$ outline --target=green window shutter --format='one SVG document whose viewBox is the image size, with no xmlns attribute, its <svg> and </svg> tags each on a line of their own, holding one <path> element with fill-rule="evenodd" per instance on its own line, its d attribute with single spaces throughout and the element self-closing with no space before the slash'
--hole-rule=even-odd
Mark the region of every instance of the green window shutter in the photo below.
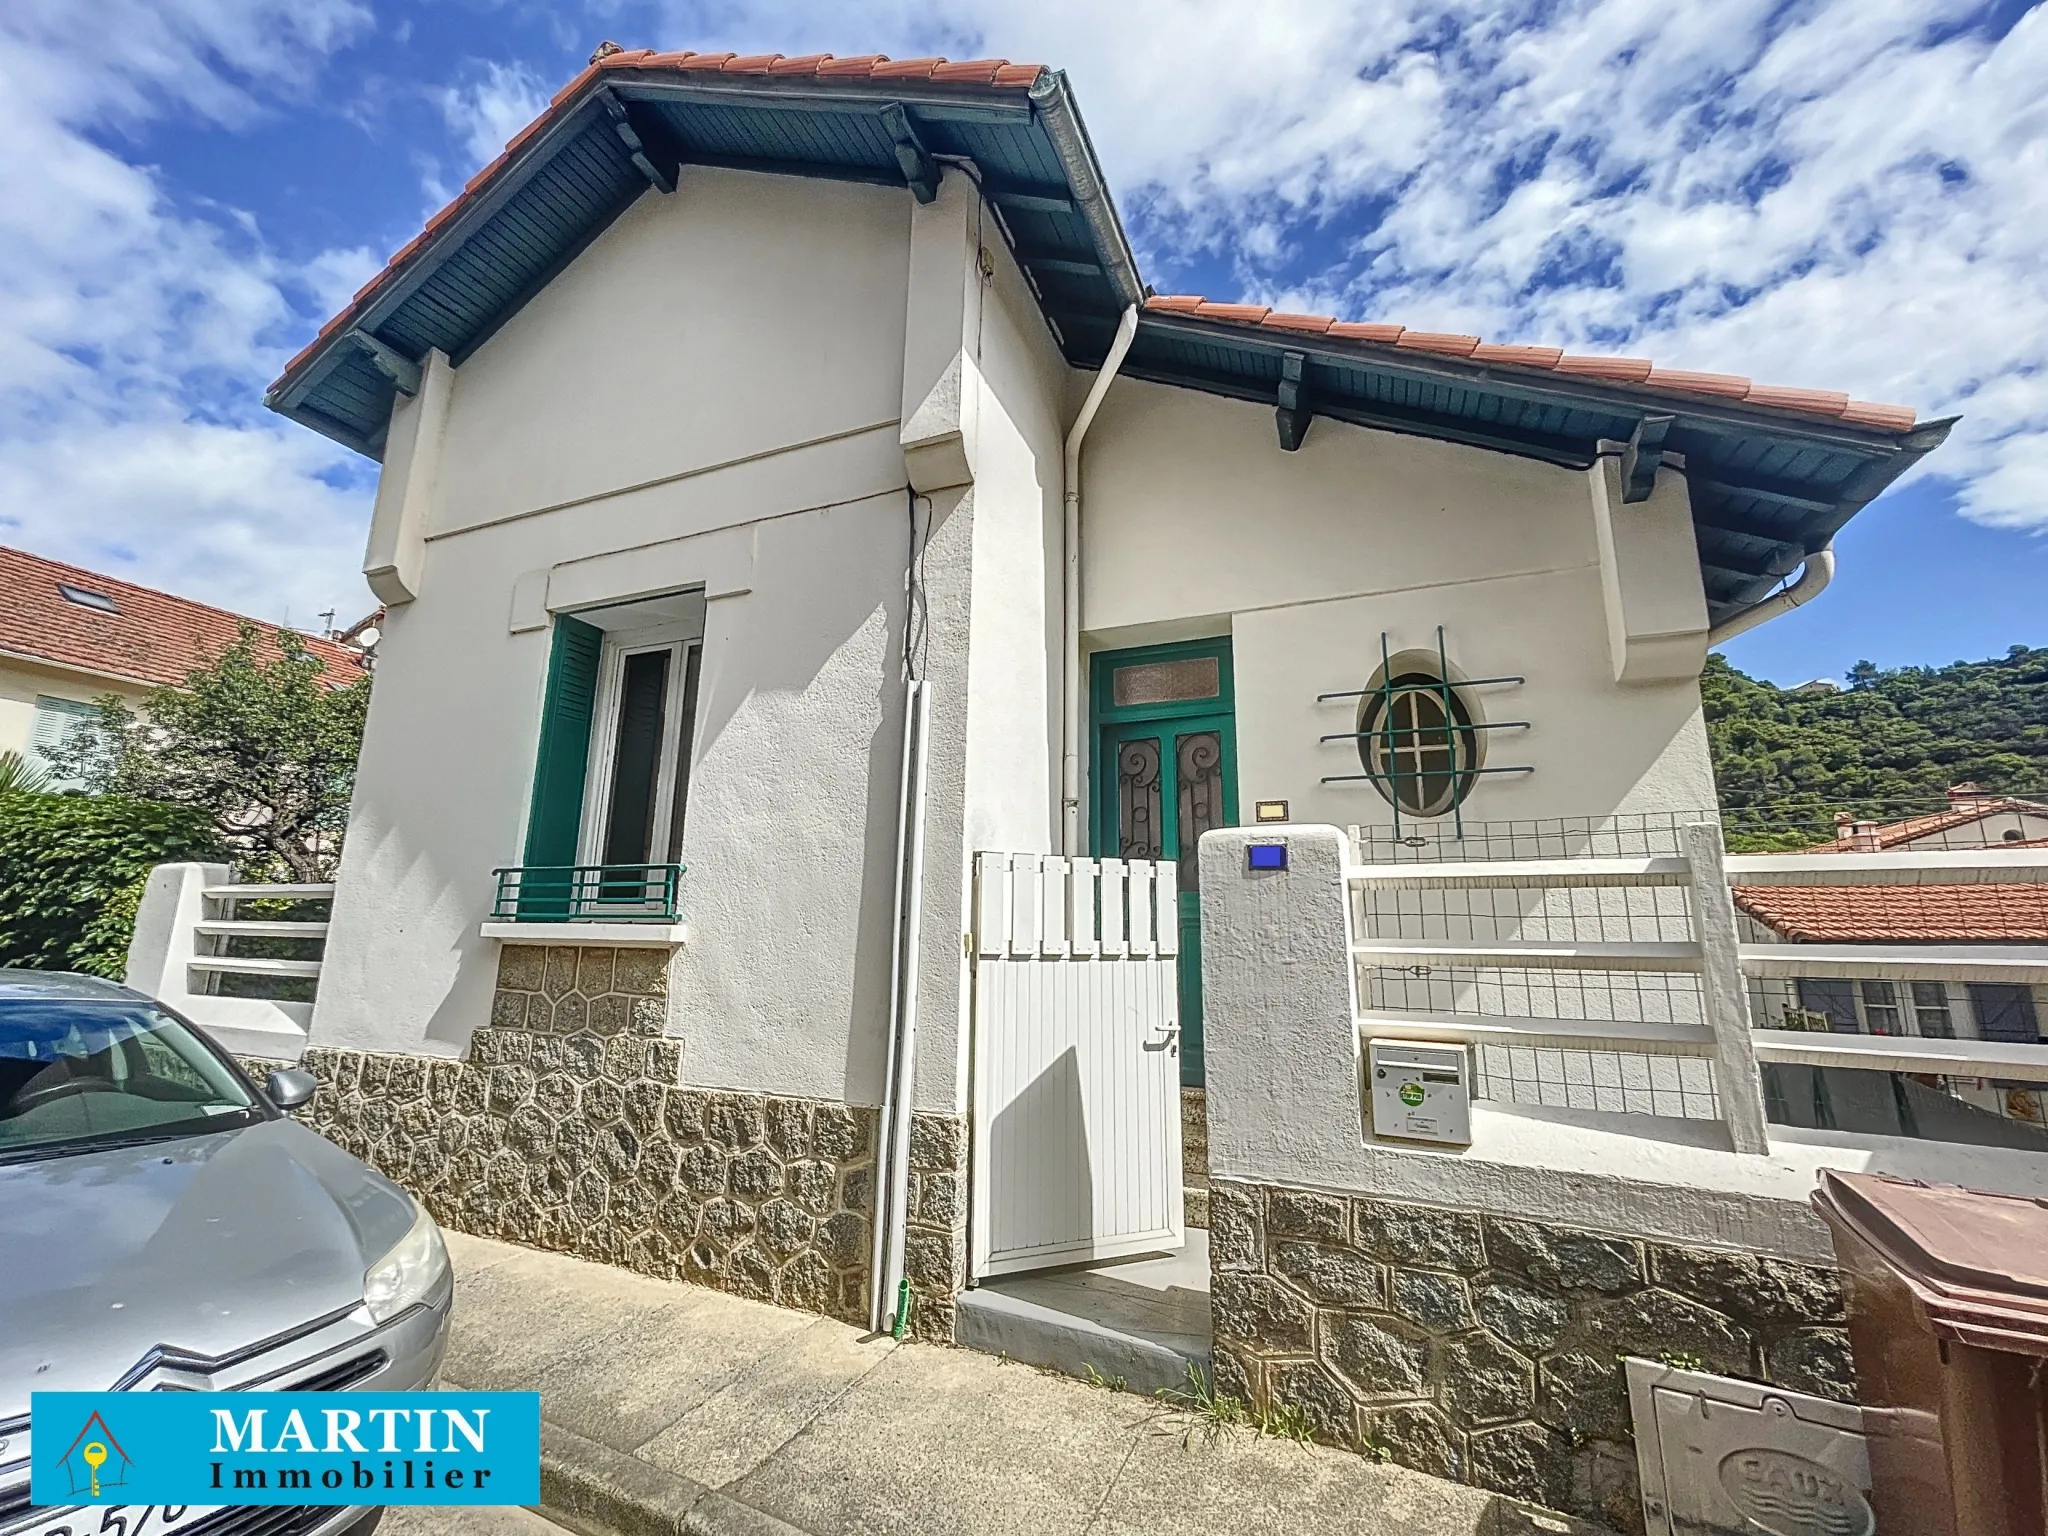
<svg viewBox="0 0 2048 1536">
<path fill-rule="evenodd" d="M 565 615 L 556 617 L 524 858 L 525 865 L 560 866 L 575 863 L 603 632 L 586 622 Z"/>
</svg>

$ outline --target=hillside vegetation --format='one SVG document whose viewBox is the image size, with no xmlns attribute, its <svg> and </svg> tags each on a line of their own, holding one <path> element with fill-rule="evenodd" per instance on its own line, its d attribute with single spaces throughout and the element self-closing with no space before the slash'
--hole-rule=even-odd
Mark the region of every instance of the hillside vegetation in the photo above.
<svg viewBox="0 0 2048 1536">
<path fill-rule="evenodd" d="M 1966 780 L 1994 790 L 2048 798 L 2048 648 L 2013 647 L 2004 658 L 1884 670 L 1859 661 L 1838 692 L 1820 688 L 1782 689 L 1743 674 L 1718 655 L 1710 657 L 1701 683 L 1721 804 L 1732 838 L 1748 846 L 1798 846 L 1832 837 L 1837 811 L 1883 820 L 1940 808 L 1947 787 Z"/>
</svg>

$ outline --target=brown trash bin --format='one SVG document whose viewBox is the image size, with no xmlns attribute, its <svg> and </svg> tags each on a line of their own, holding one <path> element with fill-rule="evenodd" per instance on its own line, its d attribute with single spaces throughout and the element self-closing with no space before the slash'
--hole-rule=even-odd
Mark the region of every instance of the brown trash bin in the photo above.
<svg viewBox="0 0 2048 1536">
<path fill-rule="evenodd" d="M 2046 1201 L 1825 1169 L 1811 1203 L 1830 1227 L 1845 1289 L 1859 1392 L 1864 1407 L 1878 1532 L 1883 1536 L 2042 1536 L 2048 1527 L 2048 1205 Z"/>
</svg>

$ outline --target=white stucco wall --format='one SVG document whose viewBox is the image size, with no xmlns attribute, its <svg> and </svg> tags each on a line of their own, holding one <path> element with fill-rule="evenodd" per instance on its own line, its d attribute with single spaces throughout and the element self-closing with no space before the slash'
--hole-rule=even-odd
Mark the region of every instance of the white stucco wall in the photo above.
<svg viewBox="0 0 2048 1536">
<path fill-rule="evenodd" d="M 694 933 L 672 968 L 671 1030 L 685 1038 L 685 1075 L 700 1084 L 873 1102 L 880 1096 L 898 771 L 907 512 L 897 427 L 910 196 L 887 189 L 689 169 L 676 195 L 644 198 L 454 375 L 417 599 L 389 612 L 313 1036 L 317 1043 L 458 1054 L 488 1014 L 498 943 L 480 937 L 496 866 L 521 859 L 551 635 L 544 621 L 550 588 L 563 608 L 703 581 L 710 593 L 687 827 L 685 911 Z"/>
<path fill-rule="evenodd" d="M 445 434 L 432 532 L 437 533 L 879 423 L 899 418 L 909 194 L 852 184 L 685 166 L 674 194 L 643 197 L 459 370 Z"/>
<path fill-rule="evenodd" d="M 975 849 L 1049 847 L 1056 826 L 1059 460 L 1067 371 L 1020 275 L 965 177 L 949 170 L 939 203 L 916 206 L 904 191 L 690 169 L 673 197 L 646 196 L 452 377 L 434 476 L 407 483 L 425 538 L 417 599 L 389 612 L 313 1036 L 316 1043 L 459 1054 L 488 1014 L 498 942 L 480 937 L 496 866 L 521 860 L 550 644 L 549 614 L 702 582 L 709 595 L 684 855 L 689 940 L 672 963 L 670 1020 L 690 1083 L 872 1103 L 881 1097 L 890 982 L 910 516 L 900 429 L 950 366 L 968 394 L 959 415 L 971 477 L 920 504 L 928 673 L 935 686 L 916 1102 L 931 1109 L 964 1107 L 966 973 L 959 937 Z"/>
<path fill-rule="evenodd" d="M 1368 783 L 1323 786 L 1322 776 L 1362 772 L 1355 746 L 1317 738 L 1356 728 L 1356 699 L 1318 706 L 1317 694 L 1364 688 L 1380 664 L 1382 631 L 1392 651 L 1434 648 L 1442 624 L 1451 667 L 1469 677 L 1525 675 L 1523 686 L 1473 690 L 1480 720 L 1530 720 L 1531 730 L 1488 732 L 1487 762 L 1533 766 L 1531 775 L 1484 775 L 1464 807 L 1469 820 L 1509 819 L 1709 808 L 1715 804 L 1697 681 L 1625 686 L 1614 681 L 1592 500 L 1587 472 L 1318 419 L 1297 453 L 1279 449 L 1272 408 L 1122 379 L 1108 397 L 1085 450 L 1084 625 L 1091 650 L 1223 634 L 1233 637 L 1241 820 L 1255 799 L 1287 798 L 1295 821 L 1390 823 L 1392 809 Z M 1674 573 L 1673 582 L 1698 584 L 1697 566 Z"/>
</svg>

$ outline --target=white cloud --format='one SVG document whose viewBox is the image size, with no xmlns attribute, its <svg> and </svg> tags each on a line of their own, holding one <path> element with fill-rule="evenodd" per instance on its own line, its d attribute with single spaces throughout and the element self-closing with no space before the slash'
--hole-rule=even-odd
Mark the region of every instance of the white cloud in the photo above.
<svg viewBox="0 0 2048 1536">
<path fill-rule="evenodd" d="M 1678 8 L 1645 0 L 1124 0 L 955 0 L 942 21 L 924 0 L 603 0 L 553 25 L 634 45 L 1005 55 L 1067 67 L 1150 276 L 1226 270 L 1210 289 L 1307 308 L 1610 351 L 1966 414 L 1930 470 L 1957 478 L 1959 507 L 1989 525 L 2048 528 L 2048 270 L 2038 258 L 2048 199 L 2048 16 L 2038 8 L 1995 37 L 1957 0 L 1729 0 Z M 287 269 L 248 212 L 196 208 L 122 140 L 167 117 L 278 133 L 281 103 L 316 98 L 323 59 L 370 25 L 365 0 L 12 0 L 0 17 L 0 399 L 0 539 L 275 618 L 367 604 L 356 569 L 373 465 L 259 408 L 259 390 L 309 331 L 308 310 L 334 313 L 379 263 L 369 248 L 334 249 Z M 455 62 L 427 54 L 438 77 L 386 83 L 425 96 L 453 137 L 405 146 L 435 204 L 531 118 L 560 81 L 513 56 Z"/>
<path fill-rule="evenodd" d="M 1826 388 L 1966 419 L 1927 469 L 1957 479 L 1963 512 L 1986 523 L 2048 528 L 2048 266 L 2039 257 L 2048 197 L 2048 13 L 2037 7 L 1996 38 L 1964 0 L 1725 0 L 1683 7 L 1641 0 L 1382 0 L 1297 0 L 1281 7 L 1242 0 L 1032 0 L 959 0 L 942 28 L 918 2 L 725 4 L 707 28 L 697 0 L 678 0 L 655 29 L 662 46 L 998 53 L 1067 67 L 1149 273 L 1170 281 L 1208 256 L 1227 263 L 1242 297 L 1511 340 L 1534 340 Z"/>
<path fill-rule="evenodd" d="M 118 0 L 85 8 L 55 0 L 16 0 L 0 27 L 0 252 L 0 540 L 261 616 L 310 622 L 323 607 L 360 612 L 371 600 L 356 572 L 368 485 L 358 459 L 260 409 L 260 389 L 305 333 L 293 296 L 325 304 L 352 291 L 369 262 L 364 252 L 328 252 L 295 270 L 277 260 L 246 213 L 183 208 L 156 170 L 133 164 L 86 132 L 143 128 L 160 114 L 232 128 L 257 121 L 275 92 L 303 88 L 322 55 L 369 20 L 356 0 Z"/>
<path fill-rule="evenodd" d="M 462 142 L 471 163 L 467 175 L 496 157 L 506 143 L 545 109 L 554 87 L 522 63 L 480 62 L 476 75 L 465 84 L 440 88 L 434 96 L 451 132 Z"/>
</svg>

